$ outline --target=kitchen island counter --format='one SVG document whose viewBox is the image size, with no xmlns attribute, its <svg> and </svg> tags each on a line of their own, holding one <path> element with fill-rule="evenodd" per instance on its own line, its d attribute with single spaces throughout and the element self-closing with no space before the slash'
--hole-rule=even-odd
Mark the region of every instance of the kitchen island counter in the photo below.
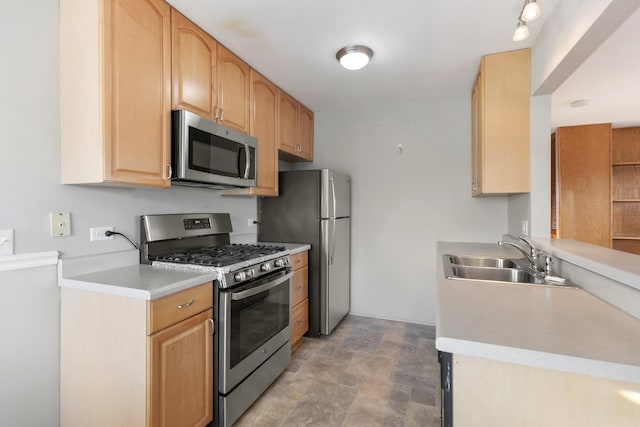
<svg viewBox="0 0 640 427">
<path fill-rule="evenodd" d="M 559 371 L 640 384 L 640 320 L 595 297 L 582 289 L 450 279 L 444 278 L 442 254 L 520 258 L 513 250 L 493 244 L 471 243 L 440 243 L 438 245 L 437 273 L 438 293 L 438 308 L 436 332 L 436 346 L 439 351 Z"/>
</svg>

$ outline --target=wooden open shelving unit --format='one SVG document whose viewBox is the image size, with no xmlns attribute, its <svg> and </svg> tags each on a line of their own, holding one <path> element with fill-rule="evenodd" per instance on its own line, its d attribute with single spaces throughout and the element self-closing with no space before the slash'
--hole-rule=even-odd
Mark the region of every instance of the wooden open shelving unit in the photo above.
<svg viewBox="0 0 640 427">
<path fill-rule="evenodd" d="M 612 129 L 612 188 L 611 197 L 612 205 L 611 209 L 612 221 L 611 235 L 612 239 L 612 248 L 640 255 L 640 127 L 629 127 Z"/>
</svg>

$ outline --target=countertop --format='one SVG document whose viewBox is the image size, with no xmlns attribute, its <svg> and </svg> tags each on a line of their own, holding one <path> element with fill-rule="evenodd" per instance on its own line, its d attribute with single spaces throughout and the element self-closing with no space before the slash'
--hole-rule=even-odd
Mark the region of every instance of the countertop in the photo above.
<svg viewBox="0 0 640 427">
<path fill-rule="evenodd" d="M 640 383 L 640 321 L 581 289 L 449 279 L 444 279 L 442 254 L 519 257 L 511 250 L 496 244 L 472 243 L 439 243 L 438 245 L 437 275 L 438 291 L 438 307 L 436 331 L 436 348 L 441 351 L 603 378 L 636 383 Z"/>
<path fill-rule="evenodd" d="M 183 270 L 169 269 L 165 267 L 139 264 L 139 252 L 135 250 L 118 252 L 63 259 L 59 260 L 59 267 L 58 282 L 60 287 L 72 288 L 148 300 L 160 298 L 209 281 L 215 280 L 218 275 L 214 272 L 206 272 L 195 270 Z M 285 246 L 290 255 L 311 249 L 309 244 L 287 243 L 264 243 L 260 244 L 276 244 Z"/>
<path fill-rule="evenodd" d="M 272 242 L 259 242 L 256 244 L 273 245 L 280 245 L 285 246 L 286 251 L 289 251 L 289 255 L 293 255 L 300 252 L 306 251 L 311 249 L 311 245 L 304 243 L 294 243 Z"/>
</svg>

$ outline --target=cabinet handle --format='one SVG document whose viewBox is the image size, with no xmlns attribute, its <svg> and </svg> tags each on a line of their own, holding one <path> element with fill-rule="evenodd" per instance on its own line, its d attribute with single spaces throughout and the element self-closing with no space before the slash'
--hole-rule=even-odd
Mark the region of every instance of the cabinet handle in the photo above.
<svg viewBox="0 0 640 427">
<path fill-rule="evenodd" d="M 224 111 L 221 107 L 220 110 L 220 115 L 219 120 L 223 121 L 224 119 Z"/>
<path fill-rule="evenodd" d="M 219 111 L 218 107 L 214 107 L 214 120 L 217 120 L 218 118 Z"/>
<path fill-rule="evenodd" d="M 212 318 L 209 318 L 208 321 L 209 321 L 211 326 L 210 333 L 210 334 L 208 335 L 213 336 L 215 332 L 215 328 L 214 321 Z"/>
<path fill-rule="evenodd" d="M 169 180 L 170 180 L 172 176 L 172 166 L 169 162 L 169 164 L 167 164 L 165 170 L 168 171 L 168 175 L 165 177 L 164 175 L 163 178 Z"/>
<path fill-rule="evenodd" d="M 295 325 L 296 327 L 300 327 L 302 325 L 302 321 L 300 320 L 298 321 L 297 321 Z"/>
<path fill-rule="evenodd" d="M 186 308 L 189 307 L 194 304 L 195 300 L 191 299 L 193 300 L 188 301 L 187 303 L 178 305 L 177 308 L 180 309 Z"/>
<path fill-rule="evenodd" d="M 302 285 L 300 285 L 295 288 L 297 290 L 302 289 Z"/>
</svg>

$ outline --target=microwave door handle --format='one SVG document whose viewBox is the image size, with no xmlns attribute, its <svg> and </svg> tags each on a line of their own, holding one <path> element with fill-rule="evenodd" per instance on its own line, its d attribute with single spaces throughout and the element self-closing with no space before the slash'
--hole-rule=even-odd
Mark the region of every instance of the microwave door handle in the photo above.
<svg viewBox="0 0 640 427">
<path fill-rule="evenodd" d="M 231 295 L 232 300 L 240 300 L 257 294 L 273 288 L 283 283 L 288 280 L 294 275 L 291 271 L 283 276 L 273 281 L 257 287 L 248 289 L 240 292 L 232 292 Z"/>
<path fill-rule="evenodd" d="M 245 144 L 245 167 L 244 178 L 247 179 L 248 179 L 250 168 L 250 162 L 251 158 L 250 157 L 250 153 L 249 146 Z"/>
</svg>

